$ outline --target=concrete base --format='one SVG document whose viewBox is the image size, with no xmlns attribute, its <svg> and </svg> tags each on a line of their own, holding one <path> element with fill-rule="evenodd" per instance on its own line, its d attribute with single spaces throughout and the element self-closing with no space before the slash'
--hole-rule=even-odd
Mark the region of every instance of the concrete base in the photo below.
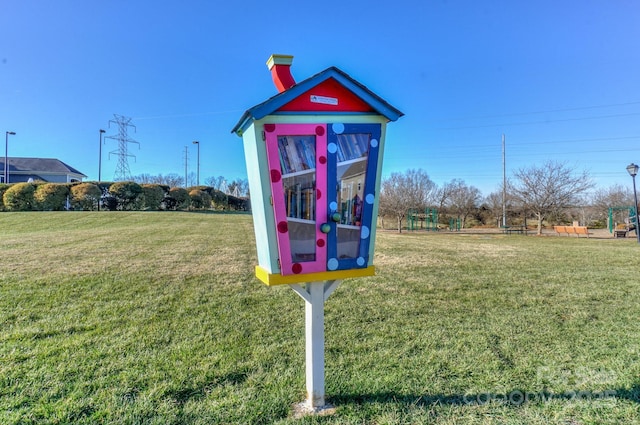
<svg viewBox="0 0 640 425">
<path fill-rule="evenodd" d="M 335 414 L 336 410 L 334 406 L 330 404 L 326 404 L 320 407 L 314 407 L 310 406 L 308 402 L 306 401 L 293 405 L 293 418 L 298 419 L 307 416 L 327 416 Z"/>
</svg>

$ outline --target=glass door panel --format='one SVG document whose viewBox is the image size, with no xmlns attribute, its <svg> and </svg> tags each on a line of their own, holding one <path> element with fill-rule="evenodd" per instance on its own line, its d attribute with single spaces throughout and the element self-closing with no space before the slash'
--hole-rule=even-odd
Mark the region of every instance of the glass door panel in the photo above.
<svg viewBox="0 0 640 425">
<path fill-rule="evenodd" d="M 337 225 L 337 259 L 354 259 L 359 256 L 360 234 L 362 222 L 364 190 L 367 169 L 368 149 L 370 134 L 341 134 L 337 135 L 338 147 L 337 176 L 336 180 L 337 210 L 340 215 L 340 220 Z M 359 146 L 357 150 L 352 146 Z M 350 148 L 350 152 L 346 150 Z"/>
<path fill-rule="evenodd" d="M 304 124 L 265 124 L 265 135 L 270 173 L 281 273 L 283 275 L 324 271 L 326 266 L 326 235 L 320 231 L 319 227 L 326 218 L 326 200 L 323 196 L 322 187 L 326 186 L 326 140 L 326 134 L 323 126 Z"/>
<path fill-rule="evenodd" d="M 330 182 L 335 178 L 329 189 L 329 213 L 335 222 L 335 231 L 329 234 L 328 260 L 327 265 L 329 270 L 358 268 L 368 266 L 369 240 L 374 202 L 378 152 L 378 141 L 380 137 L 380 126 L 372 124 L 329 124 L 328 147 L 329 158 L 328 173 Z"/>
<path fill-rule="evenodd" d="M 288 227 L 288 236 L 292 263 L 316 261 L 316 195 L 316 176 L 315 167 L 289 177 L 283 177 L 284 200 Z M 286 136 L 286 138 L 293 139 L 294 143 L 299 143 L 296 137 Z M 315 145 L 315 140 L 310 141 Z M 308 136 L 303 136 L 308 139 Z"/>
</svg>

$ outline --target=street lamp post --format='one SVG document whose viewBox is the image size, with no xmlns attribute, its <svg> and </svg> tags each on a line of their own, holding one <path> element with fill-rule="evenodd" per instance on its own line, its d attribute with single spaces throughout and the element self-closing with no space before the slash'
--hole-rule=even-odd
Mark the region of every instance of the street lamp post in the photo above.
<svg viewBox="0 0 640 425">
<path fill-rule="evenodd" d="M 98 182 L 102 181 L 101 180 L 101 164 L 102 146 L 103 141 L 102 139 L 103 135 L 105 132 L 105 130 L 101 129 L 99 131 L 99 163 L 98 178 Z"/>
<path fill-rule="evenodd" d="M 635 220 L 635 231 L 638 243 L 640 244 L 640 220 L 638 210 L 638 200 L 637 195 L 635 178 L 638 173 L 640 167 L 636 164 L 632 163 L 626 167 L 627 171 L 631 176 L 633 181 L 634 203 L 635 214 L 636 212 Z"/>
<path fill-rule="evenodd" d="M 188 186 L 188 146 L 185 146 L 184 160 L 185 162 L 184 178 L 184 182 L 185 190 Z"/>
<path fill-rule="evenodd" d="M 200 184 L 200 177 L 199 179 L 200 173 L 200 142 L 198 141 L 193 141 L 192 143 L 197 145 L 197 186 L 201 185 Z"/>
<path fill-rule="evenodd" d="M 12 131 L 6 131 L 5 146 L 5 151 L 4 172 L 4 183 L 7 184 L 9 183 L 8 170 L 9 172 L 8 163 L 8 136 L 11 135 L 15 135 L 16 133 Z"/>
<path fill-rule="evenodd" d="M 101 177 L 101 163 L 102 153 L 103 135 L 105 132 L 105 130 L 101 129 L 99 131 L 99 160 L 98 181 L 98 187 L 100 191 L 100 196 L 98 200 L 97 207 L 98 211 L 100 211 L 100 206 L 102 198 L 102 188 L 100 187 Z"/>
</svg>

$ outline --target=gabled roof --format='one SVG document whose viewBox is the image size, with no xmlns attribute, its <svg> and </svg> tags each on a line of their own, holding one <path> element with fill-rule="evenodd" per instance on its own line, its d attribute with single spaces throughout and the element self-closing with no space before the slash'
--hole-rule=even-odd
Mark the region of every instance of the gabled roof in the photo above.
<svg viewBox="0 0 640 425">
<path fill-rule="evenodd" d="M 76 174 L 85 177 L 88 177 L 76 169 L 57 159 L 49 158 L 30 158 L 10 157 L 8 160 L 8 171 L 11 173 L 41 173 L 64 174 Z M 4 157 L 0 157 L 1 168 L 4 168 Z"/>
<path fill-rule="evenodd" d="M 395 121 L 404 114 L 395 108 L 364 86 L 336 67 L 331 67 L 293 86 L 287 90 L 272 97 L 264 102 L 257 105 L 247 110 L 233 129 L 232 133 L 242 132 L 249 125 L 252 120 L 258 120 L 277 111 L 288 103 L 294 100 L 306 92 L 328 80 L 333 79 L 360 99 L 376 112 L 391 121 Z"/>
</svg>

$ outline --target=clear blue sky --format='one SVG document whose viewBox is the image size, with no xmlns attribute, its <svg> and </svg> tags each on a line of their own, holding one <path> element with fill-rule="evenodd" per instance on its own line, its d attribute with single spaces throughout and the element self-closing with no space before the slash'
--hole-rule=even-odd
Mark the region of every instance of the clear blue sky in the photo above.
<svg viewBox="0 0 640 425">
<path fill-rule="evenodd" d="M 201 178 L 222 175 L 230 179 L 246 177 L 241 139 L 229 132 L 244 111 L 277 93 L 265 63 L 272 53 L 295 55 L 291 73 L 298 82 L 331 66 L 337 66 L 406 114 L 399 121 L 389 124 L 383 173 L 422 167 L 438 185 L 457 177 L 481 189 L 485 195 L 499 187 L 502 177 L 501 134 L 506 134 L 508 176 L 516 169 L 554 159 L 591 172 L 599 187 L 632 183 L 624 167 L 640 159 L 640 4 L 636 1 L 508 1 L 404 0 L 246 1 L 168 1 L 0 0 L 0 130 L 17 132 L 9 140 L 9 156 L 58 158 L 97 180 L 100 127 L 115 135 L 116 126 L 107 127 L 114 114 L 132 117 L 138 131 L 130 134 L 141 146 L 131 145 L 131 174 L 184 174 L 184 148 L 188 145 L 189 171 L 196 171 L 196 148 L 191 141 L 201 141 Z M 107 153 L 118 148 L 112 139 L 103 147 L 103 181 L 113 178 L 117 160 Z"/>
</svg>

